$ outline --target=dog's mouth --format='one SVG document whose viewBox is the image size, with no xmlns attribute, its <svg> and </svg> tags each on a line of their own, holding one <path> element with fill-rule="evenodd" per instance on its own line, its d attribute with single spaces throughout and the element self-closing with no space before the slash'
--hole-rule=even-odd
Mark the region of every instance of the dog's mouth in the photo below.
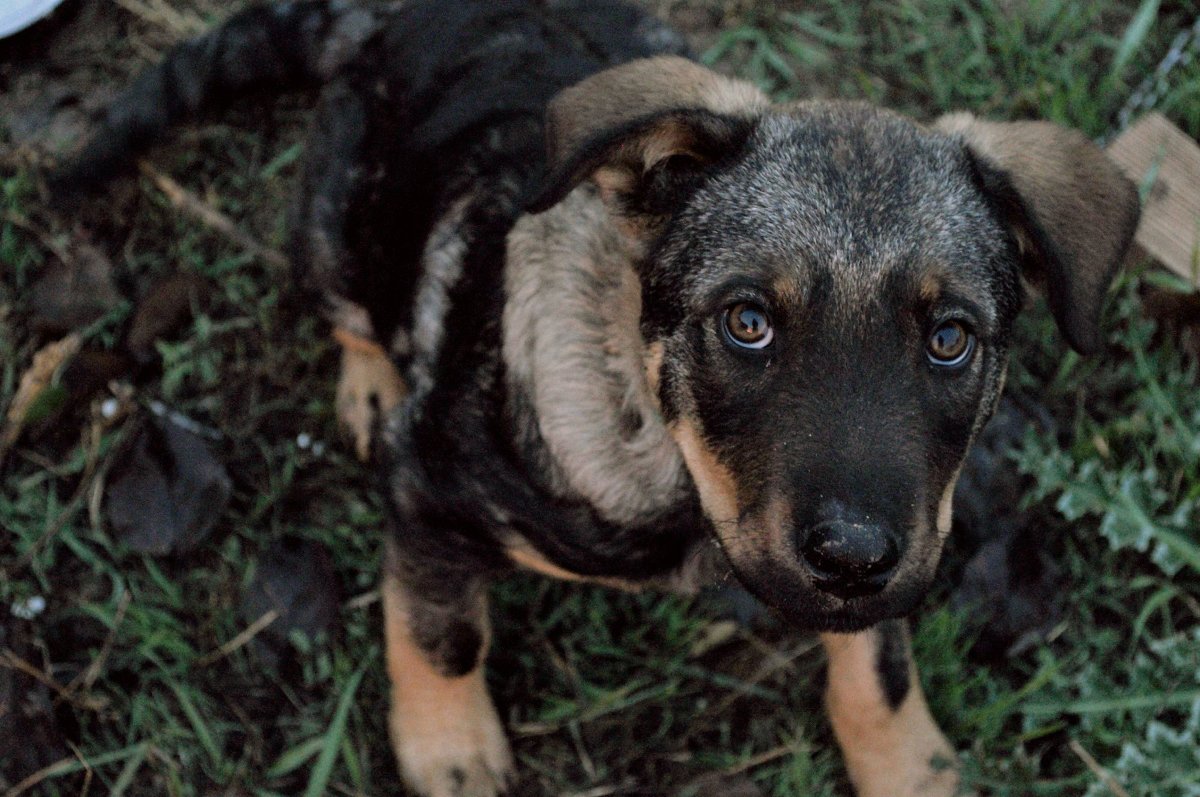
<svg viewBox="0 0 1200 797">
<path fill-rule="evenodd" d="M 780 615 L 788 623 L 802 629 L 816 631 L 853 632 L 866 629 L 884 620 L 905 616 L 915 610 L 926 593 L 932 579 L 907 578 L 890 582 L 882 590 L 867 594 L 838 595 L 824 590 L 793 568 L 759 562 L 746 566 L 734 562 L 733 567 L 744 587 Z"/>
<path fill-rule="evenodd" d="M 849 550 L 831 544 L 821 547 L 810 542 L 808 555 L 793 542 L 795 535 L 783 528 L 765 529 L 753 522 L 719 530 L 717 535 L 731 567 L 745 588 L 793 625 L 806 630 L 848 632 L 863 630 L 885 620 L 904 616 L 915 610 L 931 586 L 941 547 L 911 543 L 902 555 L 889 549 L 889 544 L 858 535 Z M 811 551 L 818 546 L 818 555 Z"/>
</svg>

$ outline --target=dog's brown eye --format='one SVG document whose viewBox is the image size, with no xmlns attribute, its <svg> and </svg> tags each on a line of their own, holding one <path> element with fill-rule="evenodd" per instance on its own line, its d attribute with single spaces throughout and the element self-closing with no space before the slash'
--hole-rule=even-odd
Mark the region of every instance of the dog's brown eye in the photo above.
<svg viewBox="0 0 1200 797">
<path fill-rule="evenodd" d="M 724 325 L 730 341 L 741 348 L 762 349 L 771 343 L 774 334 L 769 318 L 764 309 L 754 303 L 742 302 L 731 306 L 725 313 Z"/>
<path fill-rule="evenodd" d="M 930 336 L 927 343 L 927 355 L 931 363 L 943 367 L 957 367 L 966 363 L 974 349 L 974 337 L 960 321 L 948 321 L 939 325 Z"/>
</svg>

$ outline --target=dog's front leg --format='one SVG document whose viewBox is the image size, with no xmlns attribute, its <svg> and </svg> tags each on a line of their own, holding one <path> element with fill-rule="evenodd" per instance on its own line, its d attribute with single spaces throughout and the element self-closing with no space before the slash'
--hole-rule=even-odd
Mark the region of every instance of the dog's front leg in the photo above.
<svg viewBox="0 0 1200 797">
<path fill-rule="evenodd" d="M 408 391 L 394 364 L 384 348 L 369 337 L 357 334 L 344 327 L 336 327 L 333 336 L 342 348 L 340 374 L 337 388 L 336 407 L 338 420 L 343 429 L 352 437 L 358 458 L 363 461 L 369 460 L 379 418 L 387 416 L 403 399 Z"/>
<path fill-rule="evenodd" d="M 907 630 L 902 620 L 891 620 L 859 634 L 821 634 L 828 659 L 826 702 L 832 724 L 858 797 L 948 797 L 957 793 L 959 781 L 954 752 L 930 715 L 921 690 L 912 658 Z"/>
<path fill-rule="evenodd" d="M 486 582 L 456 573 L 425 573 L 403 561 L 392 544 L 385 560 L 382 589 L 387 665 L 392 686 L 390 732 L 401 775 L 411 788 L 422 797 L 494 797 L 504 792 L 513 768 L 511 751 L 486 686 L 483 667 L 490 635 L 487 613 Z"/>
</svg>

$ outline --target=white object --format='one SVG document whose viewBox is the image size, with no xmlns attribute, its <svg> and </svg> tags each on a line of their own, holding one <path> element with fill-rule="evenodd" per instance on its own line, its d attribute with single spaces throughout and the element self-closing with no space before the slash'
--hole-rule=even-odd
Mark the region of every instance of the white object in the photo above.
<svg viewBox="0 0 1200 797">
<path fill-rule="evenodd" d="M 0 38 L 6 37 L 28 27 L 34 23 L 50 14 L 55 8 L 61 4 L 62 0 L 0 0 Z"/>
<path fill-rule="evenodd" d="M 28 620 L 32 620 L 42 613 L 46 608 L 46 599 L 38 594 L 22 601 L 18 601 L 13 604 L 11 608 L 11 613 L 21 619 Z"/>
</svg>

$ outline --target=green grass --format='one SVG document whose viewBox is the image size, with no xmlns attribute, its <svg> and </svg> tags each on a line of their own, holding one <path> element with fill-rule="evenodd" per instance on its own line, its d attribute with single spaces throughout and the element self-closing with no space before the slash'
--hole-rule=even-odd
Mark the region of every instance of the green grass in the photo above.
<svg viewBox="0 0 1200 797">
<path fill-rule="evenodd" d="M 13 602 L 41 594 L 49 602 L 45 615 L 20 627 L 35 638 L 24 654 L 68 690 L 61 703 L 77 724 L 79 759 L 70 756 L 29 793 L 138 795 L 395 794 L 399 789 L 385 734 L 386 681 L 379 655 L 378 604 L 349 600 L 374 588 L 382 507 L 347 446 L 332 440 L 335 352 L 284 275 L 179 213 L 144 179 L 87 215 L 122 282 L 138 289 L 179 268 L 207 278 L 212 294 L 188 328 L 160 344 L 164 373 L 136 391 L 139 403 L 156 399 L 222 432 L 220 455 L 234 477 L 234 496 L 210 540 L 192 555 L 154 560 L 116 545 L 93 498 L 125 427 L 103 427 L 82 407 L 51 438 L 17 447 L 0 475 L 0 623 Z M 1067 353 L 1040 303 L 1024 317 L 1009 385 L 1048 404 L 1070 436 L 1064 445 L 1030 436 L 1013 458 L 1035 483 L 1027 502 L 1067 578 L 1066 614 L 1049 642 L 996 665 L 971 664 L 966 620 L 943 608 L 943 586 L 915 622 L 915 644 L 933 712 L 962 753 L 968 781 L 991 795 L 1113 795 L 1078 753 L 1092 756 L 1131 795 L 1200 795 L 1200 395 L 1196 366 L 1139 314 L 1137 287 L 1159 277 L 1139 266 L 1117 288 L 1109 323 L 1110 356 L 1088 361 Z M 813 641 L 770 624 L 752 631 L 724 625 L 710 600 L 633 596 L 518 577 L 494 591 L 496 637 L 489 674 L 531 794 L 672 793 L 705 772 L 743 768 L 769 795 L 846 795 L 850 793 L 820 707 L 821 656 Z M 1134 85 L 1157 63 L 1175 31 L 1200 13 L 1196 3 L 814 2 L 795 12 L 753 2 L 732 5 L 708 55 L 720 68 L 750 77 L 780 97 L 859 97 L 926 117 L 960 107 L 998 118 L 1045 117 L 1103 136 Z M 296 173 L 307 103 L 290 99 L 274 111 L 186 132 L 154 155 L 155 165 L 218 206 L 260 241 L 281 246 L 286 202 Z M 336 639 L 296 640 L 296 654 L 269 667 L 252 646 L 213 656 L 246 626 L 236 609 L 263 550 L 283 536 L 317 540 L 331 549 L 346 601 Z M 74 220 L 55 218 L 26 172 L 0 177 L 0 407 L 6 405 L 37 344 L 25 323 L 27 289 L 53 257 L 44 241 L 12 218 L 32 219 L 63 244 Z M 1200 57 L 1175 75 L 1160 108 L 1192 135 L 1200 134 Z M 128 307 L 86 330 L 94 346 L 113 347 Z M 136 48 L 122 48 L 107 69 L 124 74 L 137 62 Z M 301 431 L 331 443 L 320 457 L 295 442 Z M 130 28 L 152 44 L 165 36 L 148 22 Z"/>
</svg>

